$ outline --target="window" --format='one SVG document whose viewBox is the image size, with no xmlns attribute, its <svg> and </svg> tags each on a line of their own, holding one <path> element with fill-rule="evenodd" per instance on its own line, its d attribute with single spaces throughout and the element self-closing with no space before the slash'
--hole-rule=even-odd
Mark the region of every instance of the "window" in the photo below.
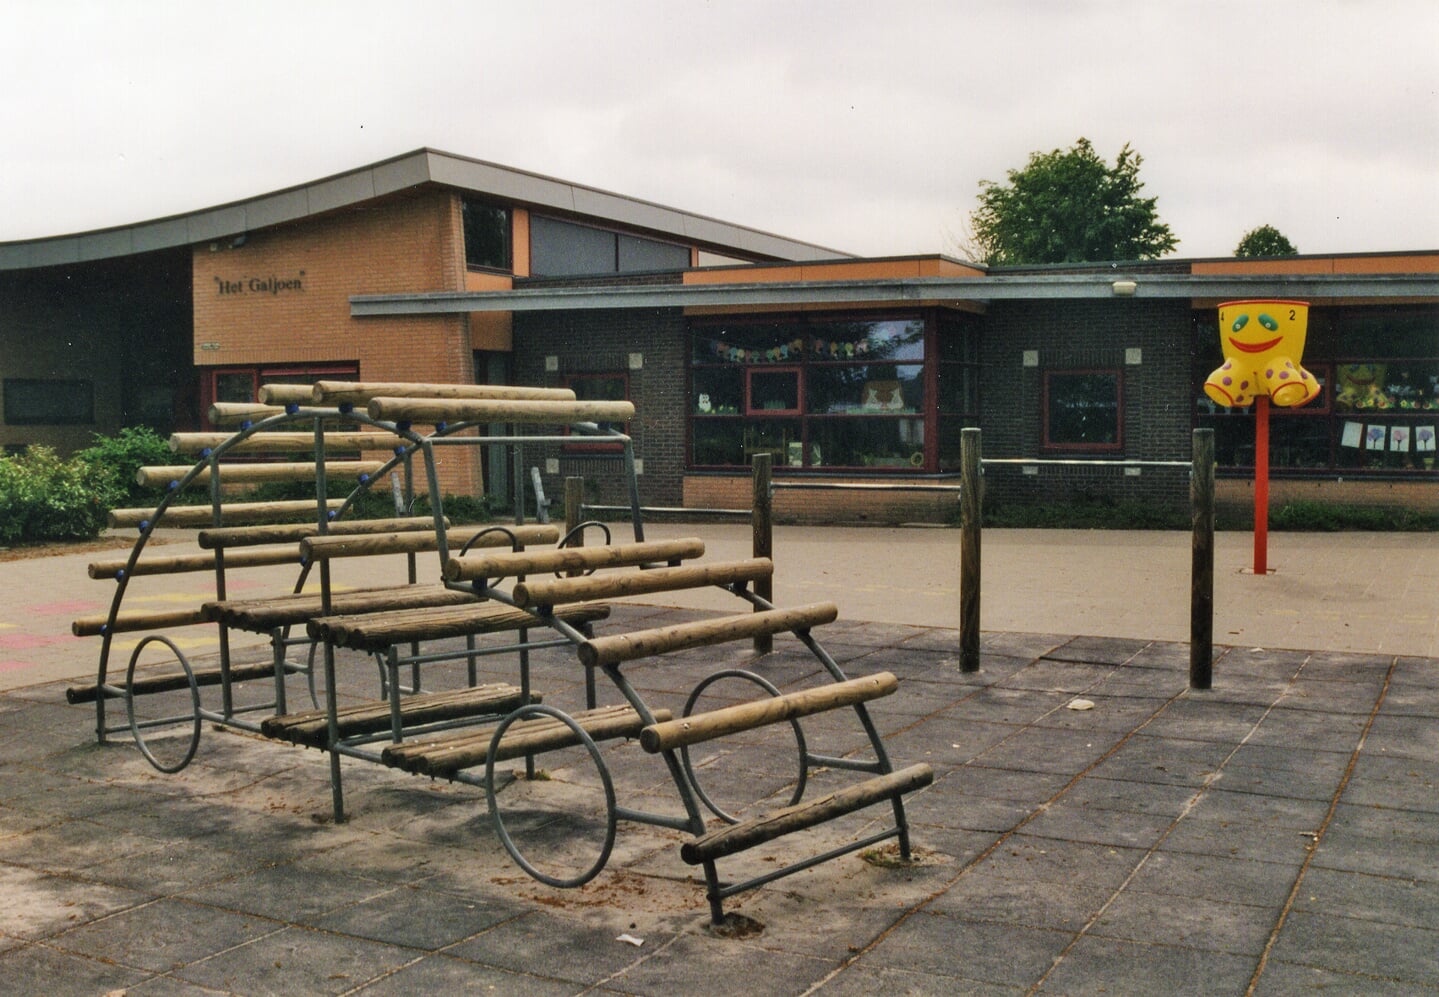
<svg viewBox="0 0 1439 997">
<path fill-rule="evenodd" d="M 1117 370 L 1081 370 L 1077 371 L 1047 371 L 1044 376 L 1043 399 L 1043 446 L 1050 449 L 1116 451 L 1122 449 L 1122 373 Z"/>
<path fill-rule="evenodd" d="M 628 375 L 623 372 L 583 373 L 567 375 L 563 385 L 574 391 L 577 399 L 583 401 L 623 401 L 629 399 Z M 564 449 L 568 453 L 583 452 L 622 452 L 623 444 L 616 441 L 605 441 L 599 438 L 576 436 L 576 442 L 565 444 Z M 628 435 L 628 425 L 600 422 L 601 430 L 615 430 Z"/>
<path fill-rule="evenodd" d="M 87 379 L 4 379 L 3 384 L 4 421 L 10 425 L 85 425 L 94 423 L 94 393 L 93 382 Z"/>
<path fill-rule="evenodd" d="M 1439 427 L 1439 310 L 1429 305 L 1311 309 L 1303 366 L 1319 380 L 1324 390 L 1304 407 L 1270 407 L 1270 469 L 1275 474 L 1337 473 L 1407 476 L 1436 474 L 1436 437 Z M 1216 459 L 1220 468 L 1248 471 L 1256 464 L 1254 408 L 1225 408 L 1210 401 L 1199 387 L 1208 373 L 1222 362 L 1212 313 L 1196 320 L 1195 396 L 1197 400 L 1195 426 L 1215 430 Z"/>
<path fill-rule="evenodd" d="M 809 469 L 854 468 L 922 470 L 932 467 L 933 456 L 926 451 L 926 321 L 922 318 L 836 319 L 824 315 L 750 319 L 697 320 L 691 325 L 690 390 L 690 465 L 698 467 L 744 466 L 755 453 L 772 453 L 777 466 Z"/>
<path fill-rule="evenodd" d="M 535 276 L 571 276 L 688 268 L 690 261 L 690 251 L 688 246 L 616 232 L 532 214 L 530 224 L 531 273 Z"/>
<path fill-rule="evenodd" d="M 461 201 L 466 263 L 468 267 L 509 271 L 512 267 L 510 210 L 504 207 L 466 198 Z"/>
<path fill-rule="evenodd" d="M 215 402 L 236 403 L 253 403 L 257 401 L 258 388 L 264 384 L 312 384 L 320 380 L 353 380 L 358 378 L 359 370 L 357 363 L 335 363 L 337 364 L 249 366 L 243 367 L 201 369 L 202 410 L 206 428 L 214 428 L 209 421 L 208 410 Z"/>
</svg>

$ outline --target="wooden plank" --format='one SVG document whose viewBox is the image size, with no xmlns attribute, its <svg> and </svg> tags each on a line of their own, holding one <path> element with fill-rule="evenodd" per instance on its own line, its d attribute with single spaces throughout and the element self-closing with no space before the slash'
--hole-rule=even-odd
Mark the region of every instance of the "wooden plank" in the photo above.
<svg viewBox="0 0 1439 997">
<path fill-rule="evenodd" d="M 573 401 L 576 396 L 572 389 L 516 386 L 441 384 L 406 382 L 357 382 L 322 380 L 313 385 L 311 396 L 312 403 L 328 406 L 337 406 L 343 404 L 362 405 L 377 397 L 513 400 L 544 400 Z"/>
<path fill-rule="evenodd" d="M 369 652 L 384 651 L 392 646 L 420 641 L 430 641 L 544 625 L 543 621 L 526 611 L 494 603 L 475 605 L 400 609 L 363 614 L 319 617 L 307 622 L 307 632 L 312 638 L 328 640 L 340 646 Z M 555 617 L 573 625 L 582 625 L 607 618 L 611 610 L 605 605 L 582 604 L 565 607 L 555 613 Z"/>
<path fill-rule="evenodd" d="M 315 523 L 269 524 L 201 530 L 196 537 L 197 544 L 203 549 L 215 549 L 276 543 L 298 542 L 307 538 L 321 535 L 321 528 Z M 433 530 L 436 524 L 431 516 L 364 520 L 344 520 L 327 524 L 323 535 L 332 536 Z"/>
<path fill-rule="evenodd" d="M 671 652 L 750 638 L 763 633 L 773 634 L 788 631 L 803 631 L 837 619 L 837 607 L 832 603 L 817 603 L 798 607 L 722 617 L 592 639 L 580 644 L 577 650 L 581 662 L 589 667 L 600 667 Z"/>
<path fill-rule="evenodd" d="M 522 606 L 544 606 L 595 599 L 616 598 L 633 595 L 731 584 L 770 577 L 774 566 L 769 559 L 757 558 L 732 562 L 609 573 L 558 579 L 538 579 L 517 583 L 510 592 L 516 603 Z"/>
<path fill-rule="evenodd" d="M 187 573 L 214 570 L 217 556 L 214 552 L 192 554 L 152 556 L 138 560 L 129 570 L 132 577 Z M 239 568 L 265 566 L 291 563 L 298 564 L 300 559 L 299 549 L 295 544 L 281 547 L 269 547 L 238 550 L 225 555 L 226 567 Z M 91 579 L 109 579 L 118 577 L 127 567 L 128 559 L 113 559 L 91 563 L 87 568 Z"/>
<path fill-rule="evenodd" d="M 313 405 L 313 386 L 309 384 L 289 384 L 271 383 L 260 386 L 257 392 L 257 400 L 260 404 L 284 406 L 291 405 Z"/>
<path fill-rule="evenodd" d="M 494 683 L 481 686 L 403 697 L 399 703 L 402 728 L 475 717 L 492 717 L 510 712 L 527 701 L 522 689 L 505 683 Z M 268 737 L 317 748 L 327 747 L 329 742 L 329 716 L 326 708 L 266 718 L 261 724 L 261 733 Z M 337 709 L 338 736 L 346 738 L 388 730 L 393 724 L 391 705 L 387 699 L 345 705 Z M 527 702 L 539 702 L 540 697 L 532 694 Z"/>
<path fill-rule="evenodd" d="M 292 432 L 275 431 L 256 433 L 228 447 L 226 453 L 314 453 L 316 435 L 312 432 Z M 403 437 L 384 431 L 368 432 L 340 432 L 326 433 L 324 438 L 326 451 L 391 450 L 406 443 Z M 198 453 L 216 448 L 235 439 L 236 434 L 227 432 L 182 432 L 172 434 L 169 439 L 169 450 L 178 453 Z"/>
<path fill-rule="evenodd" d="M 382 753 L 384 763 L 408 772 L 444 777 L 485 762 L 497 724 L 431 739 L 418 739 L 388 746 Z M 570 727 L 555 718 L 544 716 L 512 723 L 496 752 L 497 762 L 572 746 L 581 743 Z M 644 725 L 638 714 L 629 705 L 615 705 L 575 713 L 570 716 L 596 741 L 635 736 Z M 662 721 L 672 718 L 668 710 L 655 711 L 656 719 Z"/>
<path fill-rule="evenodd" d="M 300 545 L 301 555 L 307 559 L 329 559 L 438 550 L 438 537 L 432 532 L 392 532 L 349 536 L 338 535 L 316 536 L 303 540 Z M 447 544 L 454 550 L 476 537 L 480 537 L 474 546 L 481 548 L 510 547 L 511 539 L 506 533 L 494 529 L 494 523 L 451 528 L 446 534 Z M 521 526 L 506 525 L 506 529 L 522 544 L 552 544 L 560 538 L 559 528 L 551 524 L 534 524 Z"/>
<path fill-rule="evenodd" d="M 685 538 L 676 540 L 643 542 L 586 547 L 572 547 L 549 551 L 492 553 L 479 556 L 451 557 L 444 567 L 444 577 L 451 581 L 471 580 L 611 567 L 620 567 L 701 557 L 704 552 L 704 542 L 698 538 Z"/>
<path fill-rule="evenodd" d="M 514 423 L 534 425 L 567 425 L 583 422 L 626 422 L 634 418 L 635 406 L 629 401 L 574 401 L 475 399 L 434 399 L 378 396 L 370 400 L 366 409 L 371 418 L 384 421 L 409 421 L 425 423 L 452 422 Z"/>
<path fill-rule="evenodd" d="M 889 774 L 872 778 L 812 801 L 781 809 L 771 814 L 719 828 L 681 845 L 681 856 L 686 863 L 694 865 L 731 855 L 782 836 L 812 827 L 879 802 L 930 785 L 934 779 L 930 765 L 920 763 Z"/>
<path fill-rule="evenodd" d="M 209 422 L 214 425 L 237 425 L 244 422 L 257 422 L 273 416 L 285 414 L 286 409 L 282 407 L 250 403 L 236 403 L 216 402 L 211 405 L 208 411 Z"/>
<path fill-rule="evenodd" d="M 198 606 L 179 609 L 148 611 L 126 611 L 117 614 L 111 633 L 134 632 L 185 626 L 206 622 Z M 109 617 L 107 613 L 78 618 L 71 623 L 72 634 L 77 637 L 96 636 L 103 634 Z"/>
<path fill-rule="evenodd" d="M 315 481 L 319 467 L 314 463 L 287 462 L 223 465 L 220 474 L 221 481 L 228 483 L 248 483 L 294 481 Z M 164 487 L 194 471 L 194 465 L 160 465 L 138 467 L 135 476 L 136 484 L 147 487 Z M 385 465 L 384 461 L 325 461 L 326 476 L 355 478 L 377 474 Z M 203 467 L 188 483 L 193 485 L 209 484 L 212 468 Z"/>
<path fill-rule="evenodd" d="M 185 672 L 165 672 L 137 675 L 132 687 L 136 695 L 141 695 L 182 690 L 189 688 L 189 680 Z M 229 675 L 232 683 L 271 678 L 273 674 L 273 662 L 260 662 L 251 664 L 231 666 Z M 66 703 L 75 704 L 93 702 L 98 698 L 100 690 L 95 684 L 78 685 L 66 688 Z M 219 668 L 193 669 L 196 686 L 204 687 L 218 685 L 224 678 Z M 107 698 L 117 698 L 122 694 L 118 692 L 107 693 Z"/>
<path fill-rule="evenodd" d="M 898 689 L 898 681 L 892 673 L 883 672 L 875 674 L 718 709 L 647 727 L 640 735 L 641 746 L 649 753 L 671 750 L 754 728 L 788 721 L 820 712 L 846 707 L 891 694 Z"/>
<path fill-rule="evenodd" d="M 321 594 L 316 591 L 263 599 L 243 599 L 205 602 L 200 608 L 205 619 L 252 632 L 266 632 L 278 626 L 304 623 L 324 612 Z M 476 599 L 472 594 L 449 589 L 439 585 L 384 586 L 332 594 L 331 607 L 333 613 L 360 613 L 383 609 L 441 605 L 475 604 Z"/>
<path fill-rule="evenodd" d="M 318 506 L 315 500 L 288 500 L 284 501 L 228 503 L 221 506 L 219 525 L 226 526 L 290 521 L 316 518 Z M 163 525 L 170 527 L 206 527 L 215 525 L 212 505 L 173 505 L 164 512 Z M 110 511 L 107 524 L 112 528 L 135 527 L 146 521 L 154 521 L 156 512 L 153 508 L 124 508 Z M 336 498 L 326 500 L 326 509 L 338 510 L 345 500 Z"/>
</svg>

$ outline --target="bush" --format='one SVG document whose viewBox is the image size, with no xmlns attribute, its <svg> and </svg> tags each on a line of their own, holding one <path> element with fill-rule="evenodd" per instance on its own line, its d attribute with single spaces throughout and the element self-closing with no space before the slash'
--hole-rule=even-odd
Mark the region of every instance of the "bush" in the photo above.
<svg viewBox="0 0 1439 997">
<path fill-rule="evenodd" d="M 98 480 L 91 466 L 75 459 L 63 462 L 51 448 L 35 445 L 24 455 L 0 458 L 0 542 L 7 544 L 53 540 L 91 539 L 99 535 L 105 524 L 109 505 L 108 478 Z"/>
<path fill-rule="evenodd" d="M 143 487 L 134 482 L 138 467 L 179 463 L 169 448 L 167 440 L 149 428 L 143 427 L 122 428 L 114 437 L 96 434 L 93 446 L 77 453 L 73 459 L 83 468 L 110 508 L 157 505 L 164 491 L 157 487 Z"/>
</svg>

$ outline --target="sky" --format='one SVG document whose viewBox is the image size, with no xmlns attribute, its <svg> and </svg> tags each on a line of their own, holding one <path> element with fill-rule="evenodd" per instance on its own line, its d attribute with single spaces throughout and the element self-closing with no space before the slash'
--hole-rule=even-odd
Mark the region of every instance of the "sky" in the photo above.
<svg viewBox="0 0 1439 997">
<path fill-rule="evenodd" d="M 635 197 L 864 256 L 945 253 L 962 257 L 981 181 L 1002 181 L 1036 152 L 1070 148 L 1082 136 L 1111 164 L 1126 142 L 1143 158 L 1139 179 L 1179 241 L 1175 257 L 1229 256 L 1245 232 L 1268 223 L 1304 253 L 1439 249 L 1439 4 L 1431 0 L 858 0 L 621 0 L 579 3 L 538 0 L 248 0 L 244 3 L 150 0 L 0 0 L 0 242 L 88 231 L 166 217 L 295 186 L 427 146 Z"/>
</svg>

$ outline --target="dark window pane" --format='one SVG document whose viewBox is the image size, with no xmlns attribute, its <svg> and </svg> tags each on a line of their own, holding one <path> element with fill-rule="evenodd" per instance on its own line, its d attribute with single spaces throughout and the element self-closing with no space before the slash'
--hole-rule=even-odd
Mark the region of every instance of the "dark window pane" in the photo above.
<svg viewBox="0 0 1439 997">
<path fill-rule="evenodd" d="M 1045 379 L 1045 441 L 1048 446 L 1071 447 L 1117 447 L 1119 443 L 1119 397 L 1120 375 L 1115 372 L 1048 372 Z"/>
<path fill-rule="evenodd" d="M 81 425 L 94 423 L 94 393 L 92 380 L 5 379 L 3 383 L 5 423 L 12 425 Z"/>
<path fill-rule="evenodd" d="M 214 401 L 224 403 L 252 403 L 256 400 L 255 391 L 256 374 L 247 371 L 243 372 L 216 374 L 214 382 Z"/>
<path fill-rule="evenodd" d="M 618 234 L 618 268 L 619 272 L 684 269 L 690 265 L 690 252 L 688 247 L 624 234 Z"/>
<path fill-rule="evenodd" d="M 464 199 L 462 205 L 466 262 L 468 266 L 507 270 L 511 269 L 510 213 L 507 208 Z"/>
<path fill-rule="evenodd" d="M 888 468 L 910 470 L 922 470 L 924 466 L 924 444 L 923 423 L 922 419 L 864 419 L 828 418 L 809 420 L 810 461 L 813 466 Z"/>
<path fill-rule="evenodd" d="M 749 383 L 748 409 L 753 412 L 767 411 L 798 412 L 800 408 L 800 380 L 799 371 L 795 369 L 769 371 L 761 369 L 750 372 Z"/>
<path fill-rule="evenodd" d="M 530 224 L 531 258 L 531 271 L 534 276 L 561 276 L 612 273 L 616 270 L 616 235 L 612 232 L 540 216 L 532 216 Z"/>
<path fill-rule="evenodd" d="M 745 422 L 738 418 L 716 418 L 712 419 L 697 419 L 692 422 L 692 463 L 699 466 L 731 466 L 744 464 L 744 438 Z"/>
<path fill-rule="evenodd" d="M 695 368 L 693 373 L 694 413 L 712 415 L 738 414 L 742 409 L 744 401 L 743 371 L 737 367 L 718 367 L 714 368 Z"/>
</svg>

